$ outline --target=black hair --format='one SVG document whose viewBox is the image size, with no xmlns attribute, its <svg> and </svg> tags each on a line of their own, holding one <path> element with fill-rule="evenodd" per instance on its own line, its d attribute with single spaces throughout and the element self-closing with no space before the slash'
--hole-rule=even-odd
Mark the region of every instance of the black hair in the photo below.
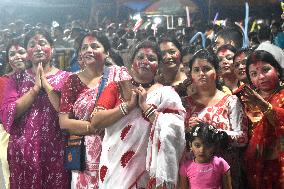
<svg viewBox="0 0 284 189">
<path fill-rule="evenodd" d="M 221 30 L 216 34 L 216 38 L 218 37 L 222 37 L 224 39 L 225 43 L 231 41 L 233 41 L 236 49 L 240 49 L 242 47 L 243 43 L 243 35 L 241 31 L 240 31 L 236 28 L 226 28 L 222 30 Z"/>
<path fill-rule="evenodd" d="M 51 36 L 48 31 L 45 31 L 47 30 L 40 28 L 36 27 L 32 29 L 25 35 L 24 44 L 24 46 L 26 49 L 31 38 L 35 36 L 36 35 L 41 35 L 47 40 L 51 47 L 55 46 L 54 45 L 54 43 Z"/>
<path fill-rule="evenodd" d="M 112 49 L 109 50 L 109 55 L 116 65 L 120 66 L 124 66 L 124 63 L 122 58 L 119 54 L 119 53 L 116 52 Z"/>
<path fill-rule="evenodd" d="M 242 49 L 241 49 L 236 52 L 233 58 L 234 63 L 236 58 L 237 57 L 241 55 L 241 54 L 245 54 L 246 58 L 247 57 L 253 52 L 252 49 L 246 48 Z"/>
<path fill-rule="evenodd" d="M 182 48 L 181 44 L 179 42 L 175 37 L 169 36 L 163 36 L 159 38 L 158 41 L 158 45 L 159 45 L 164 42 L 172 42 L 177 48 L 181 53 Z"/>
<path fill-rule="evenodd" d="M 205 146 L 216 146 L 221 148 L 222 149 L 227 149 L 229 145 L 229 139 L 228 134 L 224 131 L 218 131 L 217 128 L 207 123 L 203 123 L 201 122 L 194 126 L 190 132 L 186 133 L 186 136 L 185 134 L 187 145 L 188 145 L 192 143 L 196 137 L 200 138 L 203 142 Z"/>
<path fill-rule="evenodd" d="M 259 40 L 262 41 L 266 40 L 270 40 L 271 32 L 270 28 L 268 26 L 264 26 L 262 27 L 258 30 L 258 31 L 257 35 Z"/>
<path fill-rule="evenodd" d="M 98 31 L 94 30 L 96 31 L 93 31 L 86 33 L 81 34 L 78 40 L 79 44 L 79 48 L 77 49 L 77 53 L 78 55 L 80 51 L 82 46 L 83 41 L 87 36 L 91 36 L 96 38 L 102 45 L 104 48 L 106 54 L 110 49 L 111 47 L 109 40 L 108 39 L 103 32 Z"/>
<path fill-rule="evenodd" d="M 145 40 L 140 42 L 135 46 L 133 46 L 130 52 L 131 52 L 131 55 L 129 60 L 129 64 L 128 66 L 132 65 L 133 61 L 135 57 L 135 56 L 139 50 L 139 49 L 144 48 L 149 48 L 153 49 L 156 53 L 158 58 L 158 63 L 160 63 L 162 59 L 160 50 L 157 44 L 158 43 L 152 42 L 154 41 Z"/>
<path fill-rule="evenodd" d="M 191 74 L 193 63 L 194 63 L 196 59 L 203 59 L 210 63 L 214 68 L 216 71 L 217 73 L 219 70 L 219 61 L 215 53 L 214 53 L 210 51 L 205 49 L 201 49 L 194 54 L 192 58 L 189 62 L 188 67 L 190 68 L 190 72 Z M 216 81 L 216 88 L 220 90 L 222 90 L 222 86 L 219 80 L 217 78 Z"/>
<path fill-rule="evenodd" d="M 256 63 L 257 61 L 261 61 L 265 62 L 269 64 L 276 69 L 279 74 L 278 78 L 281 80 L 283 73 L 282 69 L 279 63 L 278 62 L 271 53 L 268 52 L 263 50 L 257 50 L 253 52 L 252 52 L 248 58 L 247 60 L 246 69 L 246 74 L 248 79 L 251 86 L 253 86 L 253 84 L 252 84 L 249 72 L 249 66 L 252 64 Z"/>
<path fill-rule="evenodd" d="M 195 47 L 196 46 L 191 45 L 189 46 L 183 46 L 181 53 L 182 56 L 185 56 L 189 54 L 194 54 L 196 52 Z"/>
<path fill-rule="evenodd" d="M 217 53 L 223 50 L 229 50 L 233 52 L 235 54 L 237 51 L 237 49 L 233 46 L 230 44 L 225 44 L 221 46 L 217 49 Z"/>
</svg>

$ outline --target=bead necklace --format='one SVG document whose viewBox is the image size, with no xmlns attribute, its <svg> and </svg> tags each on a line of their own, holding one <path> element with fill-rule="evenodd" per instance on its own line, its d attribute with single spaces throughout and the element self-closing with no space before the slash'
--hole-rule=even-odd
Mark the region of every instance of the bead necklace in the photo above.
<svg viewBox="0 0 284 189">
<path fill-rule="evenodd" d="M 144 88 L 149 88 L 150 87 L 155 83 L 153 79 L 151 82 L 147 83 L 140 83 L 136 82 L 132 77 L 131 82 L 131 84 L 137 87 L 142 86 Z"/>
</svg>

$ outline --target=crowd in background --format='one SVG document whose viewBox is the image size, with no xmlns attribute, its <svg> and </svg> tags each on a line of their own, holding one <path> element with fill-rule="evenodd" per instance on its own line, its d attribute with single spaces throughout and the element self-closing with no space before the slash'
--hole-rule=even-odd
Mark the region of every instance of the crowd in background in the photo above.
<svg viewBox="0 0 284 189">
<path fill-rule="evenodd" d="M 9 188 L 123 188 L 180 188 L 273 189 L 284 188 L 284 151 L 283 147 L 284 121 L 284 92 L 282 84 L 284 64 L 284 28 L 282 21 L 258 24 L 248 35 L 249 43 L 245 44 L 245 35 L 240 24 L 227 19 L 223 26 L 211 23 L 203 28 L 205 39 L 201 37 L 191 40 L 198 31 L 195 27 L 179 27 L 171 29 L 161 26 L 154 30 L 149 27 L 134 31 L 131 23 L 114 23 L 107 21 L 101 27 L 89 29 L 83 21 L 76 20 L 64 25 L 54 22 L 49 26 L 42 24 L 30 25 L 21 20 L 11 23 L 0 31 L 0 48 L 2 52 L 0 85 L 2 89 L 0 95 L 0 116 L 1 120 L 0 135 L 1 162 L 4 187 Z M 65 148 L 67 144 L 67 137 L 74 136 L 84 136 L 85 154 L 85 170 L 67 170 L 64 166 Z M 61 70 L 55 53 L 72 49 Z"/>
</svg>

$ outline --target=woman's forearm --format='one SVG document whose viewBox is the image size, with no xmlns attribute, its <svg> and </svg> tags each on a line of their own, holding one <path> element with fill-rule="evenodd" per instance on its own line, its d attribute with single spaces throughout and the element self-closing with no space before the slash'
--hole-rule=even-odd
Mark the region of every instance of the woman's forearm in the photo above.
<svg viewBox="0 0 284 189">
<path fill-rule="evenodd" d="M 35 99 L 38 95 L 39 91 L 40 90 L 35 87 L 33 87 L 24 95 L 17 100 L 16 101 L 16 118 L 18 118 L 22 116 L 31 106 L 33 103 Z"/>
<path fill-rule="evenodd" d="M 60 127 L 62 130 L 66 130 L 69 133 L 75 135 L 87 135 L 91 133 L 90 122 L 81 120 L 70 119 L 68 116 L 68 114 L 60 114 L 59 117 L 59 121 Z"/>
<path fill-rule="evenodd" d="M 96 112 L 98 113 L 93 114 L 91 121 L 91 128 L 94 129 L 100 129 L 105 128 L 115 123 L 121 119 L 124 115 L 120 108 L 118 107 L 113 108 L 115 109 L 103 110 Z"/>
<path fill-rule="evenodd" d="M 46 92 L 48 96 L 49 100 L 54 108 L 57 112 L 59 111 L 60 97 L 60 95 L 54 90 L 52 89 L 54 88 L 51 88 L 47 91 Z"/>
</svg>

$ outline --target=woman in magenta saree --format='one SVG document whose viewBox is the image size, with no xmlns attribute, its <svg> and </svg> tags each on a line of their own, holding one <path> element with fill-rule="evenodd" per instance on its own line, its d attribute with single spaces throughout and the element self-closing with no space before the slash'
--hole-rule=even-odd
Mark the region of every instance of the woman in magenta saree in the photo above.
<svg viewBox="0 0 284 189">
<path fill-rule="evenodd" d="M 1 118 L 5 129 L 10 135 L 8 147 L 8 160 L 10 171 L 10 189 L 25 189 L 30 188 L 39 189 L 50 188 L 65 189 L 69 188 L 69 178 L 68 173 L 63 166 L 63 157 L 65 143 L 60 129 L 58 120 L 59 98 L 60 89 L 66 77 L 68 77 L 69 73 L 56 69 L 51 63 L 53 44 L 51 39 L 46 31 L 40 30 L 33 30 L 26 35 L 25 42 L 28 53 L 28 58 L 32 63 L 32 68 L 12 74 L 9 79 L 0 112 Z"/>
</svg>

